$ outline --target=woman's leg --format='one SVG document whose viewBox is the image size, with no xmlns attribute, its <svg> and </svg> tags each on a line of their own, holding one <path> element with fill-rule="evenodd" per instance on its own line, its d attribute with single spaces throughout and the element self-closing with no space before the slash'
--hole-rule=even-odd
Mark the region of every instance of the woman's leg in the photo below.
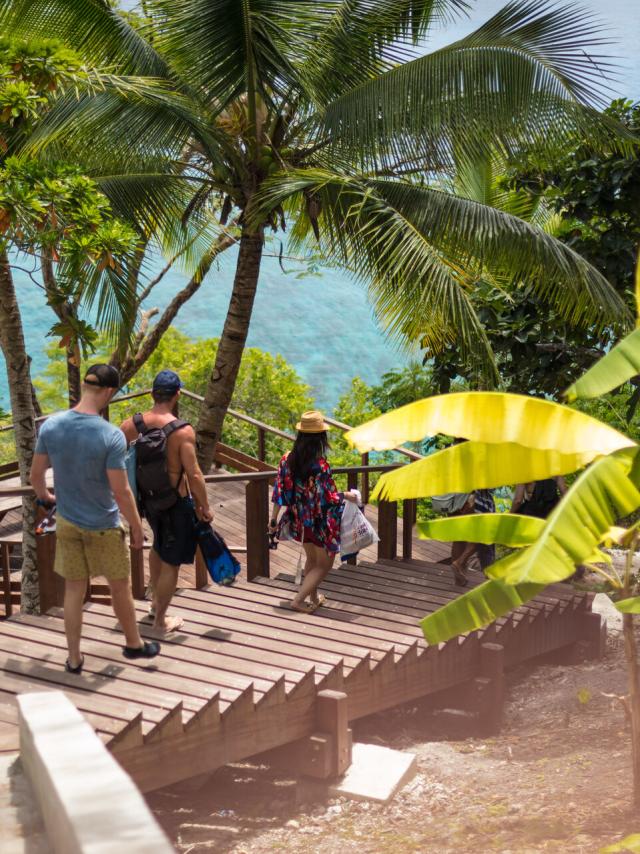
<svg viewBox="0 0 640 854">
<path fill-rule="evenodd" d="M 312 600 L 317 600 L 317 591 L 320 584 L 324 579 L 332 567 L 335 555 L 328 553 L 325 549 L 309 543 L 304 543 L 303 547 L 307 558 L 306 562 L 304 579 L 297 594 L 291 602 L 292 607 L 301 608 L 307 596 L 311 596 Z"/>
</svg>

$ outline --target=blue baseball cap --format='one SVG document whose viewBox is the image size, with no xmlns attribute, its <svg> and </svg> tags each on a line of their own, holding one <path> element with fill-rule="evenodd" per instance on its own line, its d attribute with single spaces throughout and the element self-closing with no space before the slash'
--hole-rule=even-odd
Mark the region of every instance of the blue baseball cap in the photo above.
<svg viewBox="0 0 640 854">
<path fill-rule="evenodd" d="M 178 374 L 171 370 L 162 370 L 155 377 L 152 387 L 154 391 L 176 392 L 184 386 Z"/>
</svg>

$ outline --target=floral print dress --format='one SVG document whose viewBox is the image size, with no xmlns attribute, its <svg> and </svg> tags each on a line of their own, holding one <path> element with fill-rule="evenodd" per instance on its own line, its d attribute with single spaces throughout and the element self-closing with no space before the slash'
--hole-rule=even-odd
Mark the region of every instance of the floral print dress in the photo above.
<svg viewBox="0 0 640 854">
<path fill-rule="evenodd" d="M 329 553 L 336 554 L 340 548 L 340 527 L 343 505 L 343 496 L 337 491 L 328 462 L 323 458 L 318 459 L 313 465 L 305 482 L 296 477 L 294 482 L 288 461 L 288 454 L 284 454 L 280 462 L 272 497 L 272 503 L 288 508 L 280 519 L 278 527 L 278 536 L 286 527 L 292 538 L 300 542 L 308 541 L 320 543 Z"/>
</svg>

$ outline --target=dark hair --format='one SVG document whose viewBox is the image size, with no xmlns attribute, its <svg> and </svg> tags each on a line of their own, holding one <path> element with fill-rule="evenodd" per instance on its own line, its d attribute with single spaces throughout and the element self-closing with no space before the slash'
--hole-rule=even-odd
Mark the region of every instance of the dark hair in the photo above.
<svg viewBox="0 0 640 854">
<path fill-rule="evenodd" d="M 308 433 L 298 432 L 288 459 L 288 464 L 293 478 L 305 481 L 309 475 L 314 462 L 320 458 L 325 457 L 330 447 L 326 431 L 318 433 Z"/>
<path fill-rule="evenodd" d="M 151 393 L 152 398 L 155 403 L 166 403 L 173 400 L 179 390 L 154 389 Z"/>
</svg>

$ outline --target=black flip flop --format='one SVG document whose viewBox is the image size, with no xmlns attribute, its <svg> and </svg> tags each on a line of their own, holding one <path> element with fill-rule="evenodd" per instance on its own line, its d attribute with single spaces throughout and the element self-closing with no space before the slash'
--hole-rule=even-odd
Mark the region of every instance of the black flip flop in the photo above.
<svg viewBox="0 0 640 854">
<path fill-rule="evenodd" d="M 72 667 L 68 658 L 65 663 L 65 671 L 69 673 L 79 675 L 82 671 L 84 663 L 84 656 L 82 656 L 80 662 L 76 667 Z"/>
<path fill-rule="evenodd" d="M 155 641 L 145 642 L 141 647 L 123 647 L 122 650 L 123 656 L 128 659 L 148 659 L 153 658 L 159 654 L 161 650 L 161 645 Z"/>
</svg>

